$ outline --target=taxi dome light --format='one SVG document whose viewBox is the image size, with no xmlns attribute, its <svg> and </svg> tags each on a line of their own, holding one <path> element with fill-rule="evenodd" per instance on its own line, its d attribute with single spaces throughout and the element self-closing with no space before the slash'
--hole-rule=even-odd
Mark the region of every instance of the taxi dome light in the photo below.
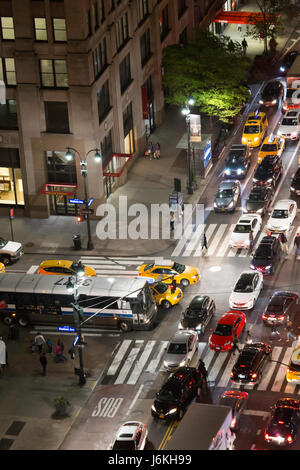
<svg viewBox="0 0 300 470">
<path fill-rule="evenodd" d="M 275 139 L 275 137 L 273 133 L 272 132 L 268 140 L 268 143 L 273 143 Z"/>
<path fill-rule="evenodd" d="M 255 113 L 254 114 L 255 118 L 257 118 L 259 113 L 259 109 L 256 109 Z"/>
</svg>

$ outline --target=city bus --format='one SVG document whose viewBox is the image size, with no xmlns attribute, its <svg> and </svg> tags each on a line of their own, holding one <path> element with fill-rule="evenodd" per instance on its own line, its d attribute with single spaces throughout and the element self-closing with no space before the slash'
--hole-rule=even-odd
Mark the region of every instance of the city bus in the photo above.
<svg viewBox="0 0 300 470">
<path fill-rule="evenodd" d="M 84 320 L 82 328 L 86 327 L 93 328 L 116 328 L 125 332 L 134 329 L 150 329 L 156 316 L 157 310 L 147 279 L 143 278 L 85 277 L 78 281 L 78 303 L 82 307 Z M 10 273 L 5 273 L 0 275 L 0 313 L 2 321 L 9 326 L 13 321 L 24 327 L 30 325 L 74 325 L 73 310 L 73 294 L 68 291 L 67 286 L 69 277 L 56 275 L 49 276 L 36 274 Z"/>
</svg>

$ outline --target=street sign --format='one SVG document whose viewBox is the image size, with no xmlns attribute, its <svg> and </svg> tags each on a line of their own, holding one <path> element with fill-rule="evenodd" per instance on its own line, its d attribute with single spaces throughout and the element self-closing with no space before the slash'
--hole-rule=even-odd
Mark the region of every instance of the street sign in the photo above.
<svg viewBox="0 0 300 470">
<path fill-rule="evenodd" d="M 58 331 L 64 332 L 62 331 L 67 332 L 74 332 L 77 330 L 73 327 L 67 326 L 59 326 L 57 327 Z"/>
<path fill-rule="evenodd" d="M 94 200 L 94 198 L 90 198 L 90 200 L 88 202 L 88 207 L 91 205 Z"/>
<path fill-rule="evenodd" d="M 81 209 L 80 212 L 82 214 L 94 214 L 94 209 L 87 208 L 89 209 Z"/>
<path fill-rule="evenodd" d="M 69 203 L 74 204 L 85 204 L 85 201 L 84 200 L 75 198 L 76 199 L 69 199 Z"/>
</svg>

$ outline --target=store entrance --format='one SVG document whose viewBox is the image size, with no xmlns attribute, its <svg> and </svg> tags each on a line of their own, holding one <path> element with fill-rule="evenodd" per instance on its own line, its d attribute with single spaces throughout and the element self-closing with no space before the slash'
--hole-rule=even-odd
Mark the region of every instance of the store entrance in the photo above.
<svg viewBox="0 0 300 470">
<path fill-rule="evenodd" d="M 50 211 L 51 215 L 68 215 L 73 216 L 77 215 L 77 211 L 76 206 L 75 204 L 70 204 L 69 201 L 70 197 L 63 195 L 51 195 L 50 198 Z"/>
</svg>

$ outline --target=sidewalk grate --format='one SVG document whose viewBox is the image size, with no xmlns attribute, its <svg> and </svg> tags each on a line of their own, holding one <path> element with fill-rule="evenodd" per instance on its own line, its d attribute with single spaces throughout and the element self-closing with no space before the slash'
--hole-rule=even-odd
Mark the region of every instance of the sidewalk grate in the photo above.
<svg viewBox="0 0 300 470">
<path fill-rule="evenodd" d="M 15 436 L 16 436 L 21 432 L 23 428 L 26 423 L 22 421 L 13 421 L 13 422 L 9 428 L 6 433 L 6 435 Z"/>
<path fill-rule="evenodd" d="M 0 450 L 9 450 L 14 441 L 14 439 L 11 439 L 3 438 L 1 439 L 0 440 Z"/>
</svg>

